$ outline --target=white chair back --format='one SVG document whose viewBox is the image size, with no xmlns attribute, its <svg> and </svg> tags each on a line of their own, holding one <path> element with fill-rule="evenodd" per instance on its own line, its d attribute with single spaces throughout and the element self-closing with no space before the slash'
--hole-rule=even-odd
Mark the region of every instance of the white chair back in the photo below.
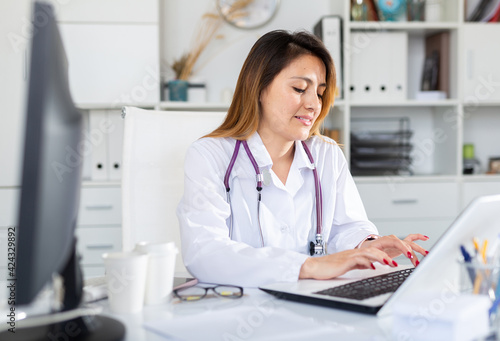
<svg viewBox="0 0 500 341">
<path fill-rule="evenodd" d="M 146 110 L 133 107 L 123 107 L 123 115 L 125 119 L 122 172 L 122 216 L 123 250 L 130 250 L 134 248 L 136 243 L 142 241 L 174 241 L 180 251 L 180 234 L 176 211 L 177 206 L 183 194 L 184 182 L 184 161 L 186 152 L 191 143 L 219 126 L 226 114 L 221 112 L 194 112 Z M 176 271 L 186 271 L 179 252 L 176 263 Z"/>
</svg>

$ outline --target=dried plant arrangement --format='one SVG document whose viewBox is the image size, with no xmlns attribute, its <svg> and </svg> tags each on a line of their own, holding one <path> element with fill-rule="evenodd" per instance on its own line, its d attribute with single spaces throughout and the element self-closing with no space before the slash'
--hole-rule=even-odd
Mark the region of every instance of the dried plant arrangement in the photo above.
<svg viewBox="0 0 500 341">
<path fill-rule="evenodd" d="M 198 24 L 194 38 L 191 45 L 190 51 L 185 53 L 178 59 L 173 61 L 172 68 L 178 80 L 188 80 L 192 73 L 195 65 L 211 41 L 215 39 L 220 39 L 224 36 L 217 34 L 224 20 L 222 18 L 217 12 L 208 12 L 203 15 Z M 246 8 L 255 0 L 235 0 L 226 14 L 225 12 L 226 17 L 231 17 L 235 19 L 246 16 L 247 15 Z"/>
</svg>

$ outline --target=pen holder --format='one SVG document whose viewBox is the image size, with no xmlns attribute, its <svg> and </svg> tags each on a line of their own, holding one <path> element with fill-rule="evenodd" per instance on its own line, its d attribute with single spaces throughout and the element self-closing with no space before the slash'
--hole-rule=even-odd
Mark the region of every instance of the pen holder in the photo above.
<svg viewBox="0 0 500 341">
<path fill-rule="evenodd" d="M 497 287 L 500 271 L 500 264 L 486 264 L 475 262 L 461 262 L 460 281 L 460 289 L 462 293 L 486 295 L 493 301 L 499 296 L 499 293 Z"/>
<path fill-rule="evenodd" d="M 491 307 L 489 311 L 490 321 L 489 321 L 491 331 L 499 335 L 500 329 L 500 310 L 498 306 L 500 302 L 500 286 L 499 288 L 500 265 L 498 262 L 486 264 L 475 261 L 469 262 L 460 261 L 460 289 L 461 293 L 466 294 L 483 295 L 489 298 L 491 302 Z"/>
</svg>

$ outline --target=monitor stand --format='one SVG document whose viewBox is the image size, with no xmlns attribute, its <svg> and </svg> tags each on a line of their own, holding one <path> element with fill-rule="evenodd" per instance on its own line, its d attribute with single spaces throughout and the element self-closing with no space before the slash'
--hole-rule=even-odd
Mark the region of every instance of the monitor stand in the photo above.
<svg viewBox="0 0 500 341">
<path fill-rule="evenodd" d="M 39 326 L 26 328 L 15 328 L 15 333 L 5 331 L 0 333 L 0 340 L 5 341 L 37 341 L 44 340 L 53 341 L 57 340 L 86 341 L 118 341 L 123 340 L 125 333 L 125 328 L 122 323 L 114 319 L 108 317 L 96 315 L 97 316 L 84 316 L 56 323 L 47 324 Z"/>
<path fill-rule="evenodd" d="M 85 315 L 74 318 L 52 323 L 46 323 L 31 327 L 21 328 L 14 328 L 15 333 L 7 330 L 0 333 L 0 340 L 5 341 L 35 341 L 46 340 L 97 341 L 119 341 L 124 339 L 125 333 L 125 328 L 122 323 L 112 318 L 98 315 Z M 63 309 L 62 312 L 69 312 L 77 308 L 80 304 L 83 294 L 83 280 L 78 255 L 76 251 L 76 238 L 73 244 L 72 255 L 61 273 L 64 283 Z M 46 317 L 50 319 L 51 315 Z M 28 322 L 29 318 L 25 320 Z"/>
</svg>

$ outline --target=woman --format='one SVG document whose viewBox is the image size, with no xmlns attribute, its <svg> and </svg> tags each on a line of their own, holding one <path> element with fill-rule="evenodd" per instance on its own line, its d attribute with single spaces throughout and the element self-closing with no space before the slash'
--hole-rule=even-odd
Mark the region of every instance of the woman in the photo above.
<svg viewBox="0 0 500 341">
<path fill-rule="evenodd" d="M 272 31 L 260 38 L 252 48 L 242 68 L 236 87 L 234 97 L 225 120 L 219 128 L 193 144 L 187 152 L 185 167 L 185 192 L 177 211 L 181 227 L 182 252 L 185 265 L 192 274 L 204 282 L 254 286 L 281 281 L 295 281 L 300 278 L 327 279 L 339 276 L 350 270 L 374 268 L 374 261 L 396 268 L 394 257 L 403 254 L 411 259 L 414 265 L 419 264 L 415 252 L 426 255 L 427 251 L 413 241 L 429 239 L 421 234 L 413 234 L 401 240 L 394 236 L 378 237 L 376 227 L 368 220 L 342 151 L 334 141 L 320 135 L 319 129 L 333 103 L 336 80 L 332 59 L 320 40 L 308 33 L 302 32 L 292 34 L 285 31 Z M 311 258 L 310 250 L 321 255 Z"/>
</svg>

